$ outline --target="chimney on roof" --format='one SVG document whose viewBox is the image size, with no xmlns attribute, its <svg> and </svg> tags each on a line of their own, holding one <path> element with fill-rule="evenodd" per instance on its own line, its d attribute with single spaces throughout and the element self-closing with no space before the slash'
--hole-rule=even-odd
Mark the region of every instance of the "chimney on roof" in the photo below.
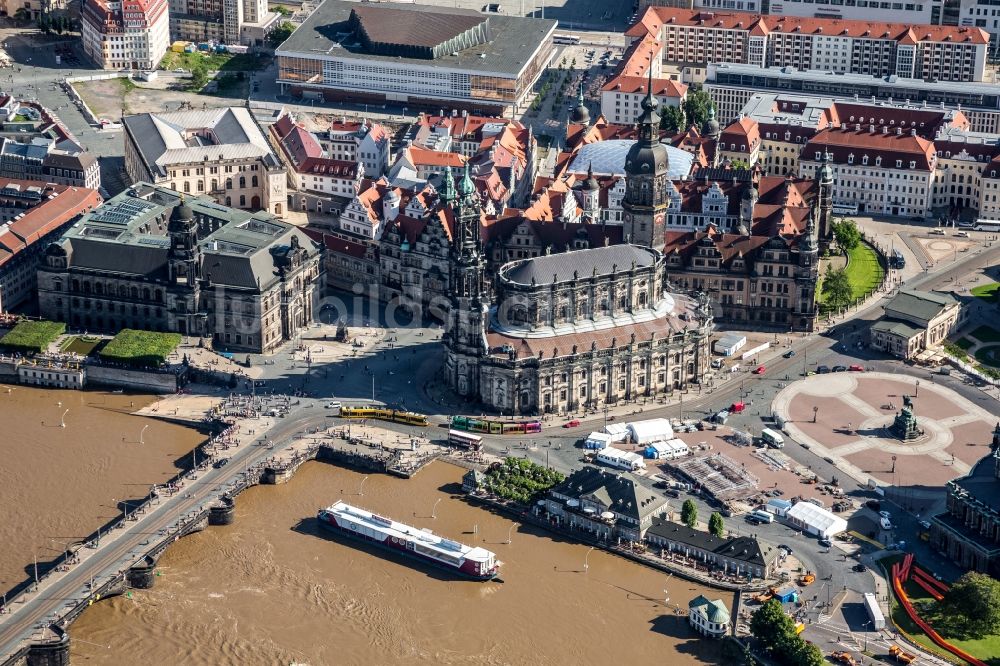
<svg viewBox="0 0 1000 666">
<path fill-rule="evenodd" d="M 869 132 L 874 134 L 875 132 L 875 126 L 874 124 L 870 124 L 869 127 Z"/>
<path fill-rule="evenodd" d="M 444 117 L 445 115 L 444 109 L 440 107 L 439 112 L 439 117 Z"/>
<path fill-rule="evenodd" d="M 883 135 L 887 135 L 888 133 L 888 127 L 883 125 L 882 130 Z"/>
<path fill-rule="evenodd" d="M 457 117 L 458 115 L 458 110 L 456 109 L 452 109 L 451 112 L 451 116 L 453 117 Z"/>
<path fill-rule="evenodd" d="M 902 134 L 902 129 L 901 127 L 897 127 L 896 130 L 896 135 L 898 136 Z"/>
<path fill-rule="evenodd" d="M 911 136 L 916 136 L 916 130 L 915 128 L 911 128 L 910 133 Z"/>
<path fill-rule="evenodd" d="M 859 123 L 855 125 L 856 131 L 861 131 L 861 127 L 860 123 Z"/>
</svg>

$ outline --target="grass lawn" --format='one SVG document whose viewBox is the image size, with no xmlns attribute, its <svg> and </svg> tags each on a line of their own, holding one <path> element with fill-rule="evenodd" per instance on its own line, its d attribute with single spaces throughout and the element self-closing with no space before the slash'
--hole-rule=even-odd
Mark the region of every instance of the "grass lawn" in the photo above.
<svg viewBox="0 0 1000 666">
<path fill-rule="evenodd" d="M 970 334 L 982 342 L 1000 342 L 1000 331 L 992 327 L 985 325 L 981 325 Z"/>
<path fill-rule="evenodd" d="M 848 262 L 846 270 L 852 289 L 853 298 L 859 299 L 879 285 L 882 279 L 884 272 L 875 252 L 870 246 L 864 243 L 859 243 L 856 247 L 848 252 Z"/>
<path fill-rule="evenodd" d="M 244 71 L 256 71 L 266 68 L 272 60 L 270 57 L 251 54 L 209 53 L 205 52 L 183 53 L 177 53 L 170 51 L 162 59 L 160 65 L 161 69 L 172 70 L 180 68 L 190 71 L 196 62 L 204 62 L 209 71 L 233 72 Z"/>
<path fill-rule="evenodd" d="M 88 336 L 75 336 L 67 338 L 62 344 L 61 351 L 69 353 L 75 353 L 84 356 L 89 356 L 101 342 L 101 338 Z"/>
<path fill-rule="evenodd" d="M 994 301 L 1000 298 L 1000 283 L 989 283 L 991 284 L 980 285 L 971 289 L 971 294 L 976 297 L 984 299 L 988 301 Z"/>
<path fill-rule="evenodd" d="M 181 336 L 176 333 L 165 333 L 128 329 L 124 329 L 99 352 L 101 358 L 107 361 L 133 366 L 154 367 L 162 364 L 181 342 Z"/>
<path fill-rule="evenodd" d="M 60 322 L 42 321 L 21 321 L 0 340 L 0 346 L 12 351 L 24 353 L 38 353 L 42 352 L 65 331 L 65 324 Z"/>
<path fill-rule="evenodd" d="M 974 343 L 967 338 L 963 337 L 955 341 L 955 345 L 966 351 L 972 347 Z"/>
</svg>

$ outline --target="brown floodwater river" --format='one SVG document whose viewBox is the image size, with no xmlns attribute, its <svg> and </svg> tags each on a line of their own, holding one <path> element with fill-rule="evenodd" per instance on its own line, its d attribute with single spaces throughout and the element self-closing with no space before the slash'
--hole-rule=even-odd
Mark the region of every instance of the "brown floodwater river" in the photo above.
<svg viewBox="0 0 1000 666">
<path fill-rule="evenodd" d="M 717 593 L 600 551 L 593 551 L 530 527 L 515 526 L 507 544 L 512 521 L 454 497 L 464 469 L 436 462 L 409 480 L 360 473 L 317 462 L 305 464 L 287 485 L 252 488 L 237 499 L 235 524 L 191 535 L 172 545 L 161 559 L 154 588 L 95 604 L 71 627 L 73 663 L 167 665 L 380 664 L 723 664 L 718 643 L 697 638 L 686 623 L 686 603 L 699 593 L 733 602 L 733 594 Z M 340 499 L 460 541 L 490 548 L 503 562 L 501 583 L 451 580 L 434 571 L 338 540 L 316 528 L 315 512 Z M 685 616 L 674 615 L 674 603 L 685 608 Z"/>
<path fill-rule="evenodd" d="M 55 390 L 0 384 L 0 507 L 0 588 L 7 591 L 32 575 L 34 555 L 42 563 L 53 560 L 72 542 L 85 538 L 119 512 L 115 503 L 144 496 L 152 484 L 164 482 L 178 472 L 175 462 L 205 439 L 197 430 L 129 413 L 153 401 L 155 397 L 110 393 Z"/>
</svg>

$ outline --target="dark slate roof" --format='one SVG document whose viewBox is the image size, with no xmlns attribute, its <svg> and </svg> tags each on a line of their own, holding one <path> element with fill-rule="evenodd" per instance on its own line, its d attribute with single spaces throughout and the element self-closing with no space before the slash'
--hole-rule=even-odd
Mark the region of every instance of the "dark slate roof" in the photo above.
<svg viewBox="0 0 1000 666">
<path fill-rule="evenodd" d="M 487 17 L 479 12 L 472 10 L 416 5 L 373 5 L 357 3 L 352 10 L 361 28 L 372 42 L 429 47 L 436 46 L 486 21 Z"/>
<path fill-rule="evenodd" d="M 445 68 L 449 70 L 466 70 L 512 75 L 519 74 L 528 63 L 539 46 L 555 29 L 557 22 L 553 20 L 490 14 L 489 19 L 490 41 L 460 51 L 452 55 L 434 60 L 374 54 L 366 50 L 353 35 L 349 23 L 352 10 L 362 7 L 360 3 L 344 0 L 325 0 L 295 31 L 277 50 L 277 56 L 312 58 L 327 56 L 373 62 L 402 63 Z M 424 13 L 455 14 L 462 10 L 414 5 L 393 5 L 392 10 L 420 11 Z"/>
<path fill-rule="evenodd" d="M 924 320 L 929 320 L 941 313 L 945 308 L 956 303 L 955 299 L 949 295 L 942 293 L 903 289 L 895 296 L 886 307 L 886 310 L 897 311 Z"/>
<path fill-rule="evenodd" d="M 1000 479 L 996 476 L 997 453 L 990 453 L 983 457 L 966 476 L 953 480 L 954 485 L 964 490 L 988 507 L 992 507 L 994 512 L 1000 512 Z"/>
<path fill-rule="evenodd" d="M 510 263 L 500 269 L 501 277 L 514 283 L 525 284 L 551 284 L 554 277 L 556 282 L 572 280 L 575 274 L 582 278 L 588 278 L 594 275 L 607 276 L 629 271 L 634 265 L 636 269 L 654 266 L 659 256 L 655 250 L 635 245 L 624 244 L 542 256 Z"/>
<path fill-rule="evenodd" d="M 717 537 L 709 533 L 690 528 L 680 523 L 654 518 L 651 526 L 646 533 L 647 538 L 654 536 L 690 546 L 720 556 L 758 566 L 767 566 L 778 556 L 777 550 L 768 544 L 763 544 L 756 539 L 742 536 L 730 539 Z"/>
<path fill-rule="evenodd" d="M 140 114 L 124 117 L 122 120 L 125 130 L 131 135 L 150 171 L 154 172 L 158 170 L 155 164 L 155 160 L 166 151 L 166 145 L 156 127 L 151 114 Z"/>
<path fill-rule="evenodd" d="M 131 245 L 126 253 L 122 251 L 122 247 L 119 243 L 83 238 L 70 238 L 72 267 L 104 271 L 137 276 L 144 276 L 151 279 L 166 278 L 167 248 L 141 245 Z"/>
<path fill-rule="evenodd" d="M 640 521 L 667 504 L 665 498 L 642 486 L 629 476 L 625 474 L 612 473 L 602 469 L 588 466 L 575 471 L 560 484 L 552 488 L 551 492 L 575 499 L 591 497 L 618 513 Z"/>
</svg>

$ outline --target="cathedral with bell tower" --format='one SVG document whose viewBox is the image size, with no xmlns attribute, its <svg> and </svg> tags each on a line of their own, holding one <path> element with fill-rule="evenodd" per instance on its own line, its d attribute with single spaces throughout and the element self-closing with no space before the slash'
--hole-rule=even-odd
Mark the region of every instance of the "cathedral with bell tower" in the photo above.
<svg viewBox="0 0 1000 666">
<path fill-rule="evenodd" d="M 623 211 L 624 235 L 630 242 L 662 250 L 665 242 L 666 216 L 670 204 L 669 157 L 667 147 L 660 142 L 660 117 L 658 113 L 658 102 L 652 93 L 652 68 L 650 70 L 646 96 L 641 103 L 642 110 L 636 121 L 638 126 L 638 139 L 626 154 L 625 167 L 626 188 L 621 204 Z"/>
<path fill-rule="evenodd" d="M 456 187 L 451 167 L 447 167 L 439 195 L 441 206 L 449 209 L 453 220 L 452 244 L 449 255 L 450 263 L 451 304 L 444 339 L 447 355 L 445 366 L 449 386 L 461 396 L 477 396 L 481 358 L 487 354 L 486 331 L 489 291 L 485 276 L 486 262 L 480 235 L 482 210 L 478 194 L 466 165 L 464 173 Z"/>
</svg>

